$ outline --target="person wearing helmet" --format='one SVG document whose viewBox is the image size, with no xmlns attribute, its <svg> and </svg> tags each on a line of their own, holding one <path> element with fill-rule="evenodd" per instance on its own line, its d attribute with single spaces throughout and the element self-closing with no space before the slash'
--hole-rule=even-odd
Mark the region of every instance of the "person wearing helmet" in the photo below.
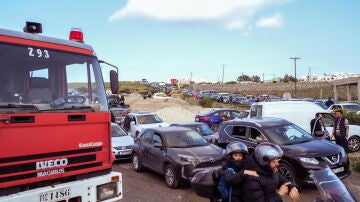
<svg viewBox="0 0 360 202">
<path fill-rule="evenodd" d="M 231 195 L 231 199 L 226 201 L 237 202 L 242 201 L 242 196 L 241 192 L 242 186 L 242 182 L 246 175 L 250 175 L 255 177 L 259 175 L 254 171 L 248 170 L 243 170 L 245 158 L 248 156 L 248 149 L 246 145 L 238 141 L 230 142 L 226 147 L 226 159 L 222 167 L 223 169 L 224 179 L 226 183 L 232 188 Z M 230 168 L 234 172 L 228 172 Z"/>
<path fill-rule="evenodd" d="M 283 197 L 288 193 L 293 200 L 299 200 L 300 196 L 298 192 L 297 186 L 278 173 L 279 162 L 283 154 L 282 149 L 277 145 L 268 142 L 259 144 L 256 148 L 254 152 L 247 158 L 244 164 L 244 169 L 256 171 L 259 177 L 250 176 L 245 179 L 243 183 L 243 201 L 260 202 L 281 202 Z"/>
</svg>

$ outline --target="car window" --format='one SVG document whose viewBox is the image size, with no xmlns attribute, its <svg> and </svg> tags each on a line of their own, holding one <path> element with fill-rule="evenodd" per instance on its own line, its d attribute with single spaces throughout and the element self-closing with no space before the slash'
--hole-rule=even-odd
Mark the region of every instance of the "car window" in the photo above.
<svg viewBox="0 0 360 202">
<path fill-rule="evenodd" d="M 152 139 L 153 133 L 150 131 L 146 132 L 142 135 L 141 139 L 142 137 L 143 141 L 151 144 L 152 143 Z"/>
<path fill-rule="evenodd" d="M 231 113 L 231 117 L 240 117 L 241 112 L 240 114 L 240 112 L 232 111 Z"/>
<path fill-rule="evenodd" d="M 257 142 L 262 142 L 267 139 L 266 138 L 259 130 L 258 130 L 254 128 L 250 128 L 250 133 L 249 138 Z"/>
<path fill-rule="evenodd" d="M 137 116 L 138 124 L 146 124 L 157 123 L 161 123 L 163 122 L 161 118 L 156 114 L 147 114 L 143 115 L 139 115 Z"/>
<path fill-rule="evenodd" d="M 265 133 L 267 134 L 267 138 L 272 142 L 279 145 L 286 145 L 295 144 L 299 143 L 306 142 L 313 140 L 313 137 L 308 133 L 299 127 L 294 124 L 289 124 L 291 125 L 286 125 L 274 126 L 264 129 Z"/>
<path fill-rule="evenodd" d="M 118 125 L 117 124 L 115 125 L 112 124 L 112 137 L 117 137 L 126 136 L 129 134 L 127 133 Z"/>
<path fill-rule="evenodd" d="M 206 125 L 201 124 L 201 125 L 190 126 L 190 128 L 197 132 L 201 135 L 205 136 L 209 135 L 213 135 L 214 133 L 214 131 Z"/>
<path fill-rule="evenodd" d="M 231 136 L 233 136 L 239 138 L 245 138 L 246 134 L 246 128 L 248 127 L 242 126 L 233 126 L 231 133 L 230 132 Z"/>
<path fill-rule="evenodd" d="M 152 140 L 153 138 L 153 144 L 158 143 L 160 143 L 162 146 L 162 140 L 160 136 L 161 135 L 155 134 L 154 133 Z"/>
<path fill-rule="evenodd" d="M 322 119 L 325 126 L 326 127 L 332 127 L 334 122 L 335 118 L 332 114 L 328 113 L 322 113 Z"/>
<path fill-rule="evenodd" d="M 166 142 L 169 148 L 170 147 L 190 147 L 197 146 L 208 145 L 208 142 L 198 133 L 192 130 L 188 130 L 184 131 L 170 132 L 166 135 Z"/>
</svg>

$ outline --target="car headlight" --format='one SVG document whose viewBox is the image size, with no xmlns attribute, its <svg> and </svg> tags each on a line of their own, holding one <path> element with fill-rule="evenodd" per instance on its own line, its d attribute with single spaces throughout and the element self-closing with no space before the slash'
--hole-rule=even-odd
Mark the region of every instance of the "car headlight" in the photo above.
<svg viewBox="0 0 360 202">
<path fill-rule="evenodd" d="M 310 164 L 317 165 L 319 164 L 319 161 L 318 160 L 314 158 L 301 157 L 297 158 L 302 162 Z"/>
<path fill-rule="evenodd" d="M 340 147 L 341 152 L 341 156 L 342 158 L 346 158 L 347 156 L 347 155 L 344 148 L 342 147 Z"/>
<path fill-rule="evenodd" d="M 103 185 L 98 185 L 96 189 L 97 191 L 97 201 L 102 201 L 104 200 L 113 198 L 117 196 L 117 183 L 115 182 L 109 182 L 111 183 L 101 184 Z"/>
<path fill-rule="evenodd" d="M 178 157 L 183 161 L 187 161 L 192 162 L 196 160 L 194 157 L 188 155 L 178 154 Z"/>
</svg>

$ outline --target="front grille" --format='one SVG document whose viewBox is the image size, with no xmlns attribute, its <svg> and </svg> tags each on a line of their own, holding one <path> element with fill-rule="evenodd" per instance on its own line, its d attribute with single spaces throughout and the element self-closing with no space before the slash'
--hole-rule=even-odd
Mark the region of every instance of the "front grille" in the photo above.
<svg viewBox="0 0 360 202">
<path fill-rule="evenodd" d="M 223 161 L 223 159 L 214 159 L 206 161 L 200 163 L 195 167 L 197 168 L 203 168 L 217 166 L 221 165 Z"/>
<path fill-rule="evenodd" d="M 0 187 L 2 186 L 1 183 L 4 183 L 19 180 L 29 179 L 33 179 L 37 181 L 41 180 L 41 177 L 48 172 L 52 175 L 60 173 L 63 175 L 69 172 L 79 170 L 90 168 L 100 167 L 104 164 L 101 162 L 96 162 L 97 158 L 96 154 L 103 149 L 99 147 L 97 148 L 93 148 L 77 150 L 58 152 L 25 156 L 17 157 L 13 157 L 0 159 Z M 56 159 L 59 163 L 62 159 L 67 163 L 55 166 L 52 164 Z M 1 166 L 5 163 L 18 163 L 14 165 Z M 74 157 L 68 157 L 66 156 L 78 154 Z M 27 161 L 31 160 L 31 162 L 22 163 L 26 160 Z"/>
<path fill-rule="evenodd" d="M 323 157 L 323 159 L 331 165 L 335 165 L 335 164 L 339 163 L 340 157 L 340 152 L 339 154 L 331 155 L 332 156 Z"/>
</svg>

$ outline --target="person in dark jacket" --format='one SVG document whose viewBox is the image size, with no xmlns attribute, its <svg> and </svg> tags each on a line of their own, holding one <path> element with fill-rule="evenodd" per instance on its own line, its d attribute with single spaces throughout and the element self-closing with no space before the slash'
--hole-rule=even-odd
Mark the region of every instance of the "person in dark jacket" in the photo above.
<svg viewBox="0 0 360 202">
<path fill-rule="evenodd" d="M 322 115 L 320 113 L 316 113 L 314 118 L 312 119 L 310 123 L 311 131 L 311 135 L 316 136 L 314 137 L 318 138 L 323 136 L 323 131 L 321 123 Z"/>
<path fill-rule="evenodd" d="M 243 169 L 244 163 L 245 158 L 248 156 L 248 149 L 246 145 L 238 141 L 233 141 L 226 146 L 226 160 L 223 165 L 222 167 L 224 172 L 224 178 L 228 185 L 232 187 L 231 198 L 231 199 L 226 201 L 237 202 L 241 202 L 242 200 L 242 182 L 244 178 L 248 175 L 250 175 L 254 177 L 258 176 L 256 172 L 255 171 L 245 170 Z M 229 172 L 225 172 L 228 168 L 232 168 L 235 172 L 235 174 L 233 174 Z"/>
<path fill-rule="evenodd" d="M 343 147 L 345 150 L 346 152 L 347 150 L 347 140 L 349 136 L 349 124 L 348 120 L 343 117 L 343 113 L 342 110 L 337 110 L 335 113 L 336 118 L 334 121 L 332 134 L 330 138 L 335 137 L 336 144 Z"/>
<path fill-rule="evenodd" d="M 252 170 L 256 171 L 259 177 L 248 176 L 243 182 L 243 201 L 258 202 L 283 202 L 282 197 L 288 193 L 293 200 L 299 200 L 300 196 L 296 185 L 291 183 L 290 181 L 280 175 L 277 171 L 279 164 L 280 158 L 282 157 L 283 153 L 282 149 L 278 146 L 274 144 L 266 142 L 258 145 L 255 149 L 254 153 L 248 157 L 245 161 L 244 165 L 244 169 L 248 170 Z"/>
</svg>

